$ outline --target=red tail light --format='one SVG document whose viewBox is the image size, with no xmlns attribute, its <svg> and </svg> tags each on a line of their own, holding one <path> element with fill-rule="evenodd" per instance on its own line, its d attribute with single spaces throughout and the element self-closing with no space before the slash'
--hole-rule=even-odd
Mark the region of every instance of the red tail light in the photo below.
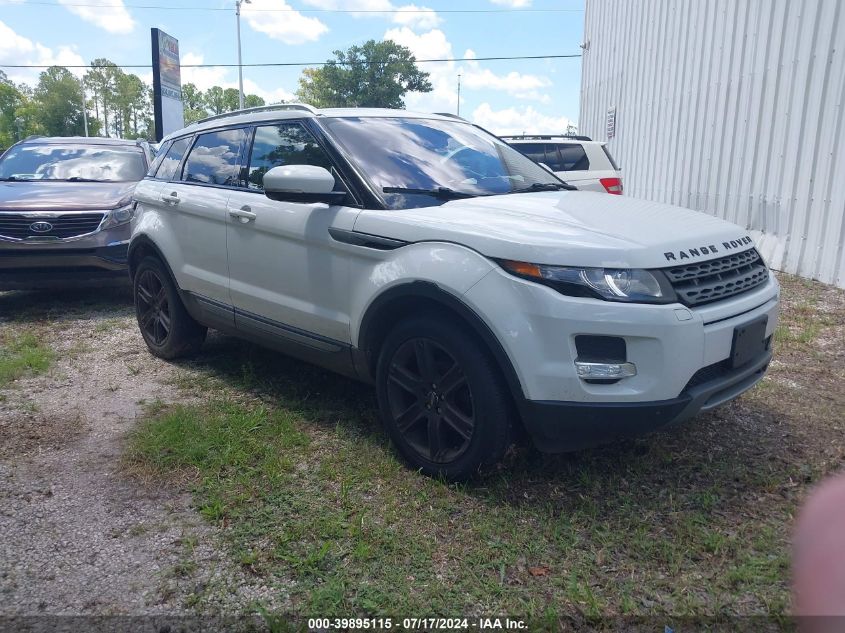
<svg viewBox="0 0 845 633">
<path fill-rule="evenodd" d="M 621 178 L 614 177 L 612 178 L 604 178 L 600 179 L 600 182 L 604 187 L 607 193 L 617 195 L 622 195 L 623 191 L 623 186 Z"/>
</svg>

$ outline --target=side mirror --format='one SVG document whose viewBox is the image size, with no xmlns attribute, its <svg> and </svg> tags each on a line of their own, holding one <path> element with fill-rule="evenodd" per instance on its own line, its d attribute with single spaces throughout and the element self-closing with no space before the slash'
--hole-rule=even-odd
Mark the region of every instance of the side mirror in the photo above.
<svg viewBox="0 0 845 633">
<path fill-rule="evenodd" d="M 264 195 L 273 200 L 306 203 L 317 203 L 340 204 L 346 195 L 344 191 L 334 191 L 335 179 L 329 171 L 322 167 L 309 165 L 290 165 L 271 168 L 263 176 Z"/>
</svg>

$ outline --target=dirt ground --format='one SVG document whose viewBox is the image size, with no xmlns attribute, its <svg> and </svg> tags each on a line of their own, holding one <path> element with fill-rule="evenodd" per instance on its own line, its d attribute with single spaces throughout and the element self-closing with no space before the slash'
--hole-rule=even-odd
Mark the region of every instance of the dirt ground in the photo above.
<svg viewBox="0 0 845 633">
<path fill-rule="evenodd" d="M 190 506 L 190 496 L 134 481 L 120 473 L 122 439 L 149 403 L 185 400 L 185 392 L 174 387 L 180 368 L 160 361 L 148 354 L 135 323 L 128 289 L 67 294 L 33 293 L 0 293 L 0 331 L 32 331 L 44 338 L 54 352 L 55 362 L 44 375 L 20 378 L 0 393 L 0 582 L 0 614 L 127 614 L 190 613 L 191 596 L 201 589 L 206 596 L 220 585 L 220 609 L 249 604 L 257 599 L 274 601 L 276 596 L 244 576 L 220 549 L 215 532 Z"/>
</svg>

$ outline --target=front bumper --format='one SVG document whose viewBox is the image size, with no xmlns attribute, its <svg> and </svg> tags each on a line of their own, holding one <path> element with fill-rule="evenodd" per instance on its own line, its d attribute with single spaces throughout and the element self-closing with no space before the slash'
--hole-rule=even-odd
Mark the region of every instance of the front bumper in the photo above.
<svg viewBox="0 0 845 633">
<path fill-rule="evenodd" d="M 777 324 L 779 288 L 773 276 L 767 283 L 739 296 L 690 309 L 679 304 L 656 305 L 616 303 L 562 295 L 549 288 L 508 275 L 495 268 L 464 295 L 466 301 L 485 321 L 502 346 L 519 382 L 520 392 L 514 393 L 526 429 L 541 450 L 552 452 L 577 449 L 618 437 L 638 434 L 686 419 L 738 396 L 762 378 L 772 356 L 769 348 L 736 370 L 729 368 L 736 328 L 766 319 L 763 337 L 770 342 Z M 624 338 L 626 351 L 625 361 L 636 366 L 636 374 L 611 383 L 589 382 L 578 375 L 575 364 L 577 356 L 576 338 L 580 335 Z"/>
<path fill-rule="evenodd" d="M 127 260 L 128 241 L 122 241 L 102 246 L 87 248 L 74 244 L 73 248 L 58 248 L 42 249 L 35 247 L 28 249 L 0 249 L 0 291 L 57 288 L 75 288 L 128 283 Z"/>
<path fill-rule="evenodd" d="M 542 401 L 523 400 L 520 408 L 526 429 L 539 450 L 551 453 L 571 451 L 594 446 L 621 438 L 644 434 L 691 418 L 703 411 L 709 410 L 734 398 L 752 387 L 763 378 L 773 355 L 770 348 L 765 353 L 744 366 L 733 370 L 718 371 L 718 366 L 712 370 L 713 378 L 690 385 L 678 398 L 654 402 L 594 403 Z"/>
</svg>

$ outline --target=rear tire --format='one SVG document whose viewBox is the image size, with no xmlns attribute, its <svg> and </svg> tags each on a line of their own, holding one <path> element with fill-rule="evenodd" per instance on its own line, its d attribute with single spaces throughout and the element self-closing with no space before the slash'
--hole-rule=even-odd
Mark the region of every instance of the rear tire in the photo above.
<svg viewBox="0 0 845 633">
<path fill-rule="evenodd" d="M 196 322 L 188 313 L 183 304 L 178 291 L 167 269 L 157 257 L 148 256 L 141 261 L 136 270 L 133 280 L 133 293 L 139 329 L 149 350 L 153 355 L 168 360 L 196 353 L 204 342 L 208 329 Z"/>
<path fill-rule="evenodd" d="M 387 432 L 400 455 L 412 467 L 427 475 L 455 481 L 467 480 L 484 468 L 500 461 L 511 441 L 510 401 L 507 388 L 496 365 L 483 345 L 471 332 L 438 314 L 425 314 L 401 322 L 388 334 L 380 351 L 376 375 L 377 394 L 381 416 Z"/>
</svg>

